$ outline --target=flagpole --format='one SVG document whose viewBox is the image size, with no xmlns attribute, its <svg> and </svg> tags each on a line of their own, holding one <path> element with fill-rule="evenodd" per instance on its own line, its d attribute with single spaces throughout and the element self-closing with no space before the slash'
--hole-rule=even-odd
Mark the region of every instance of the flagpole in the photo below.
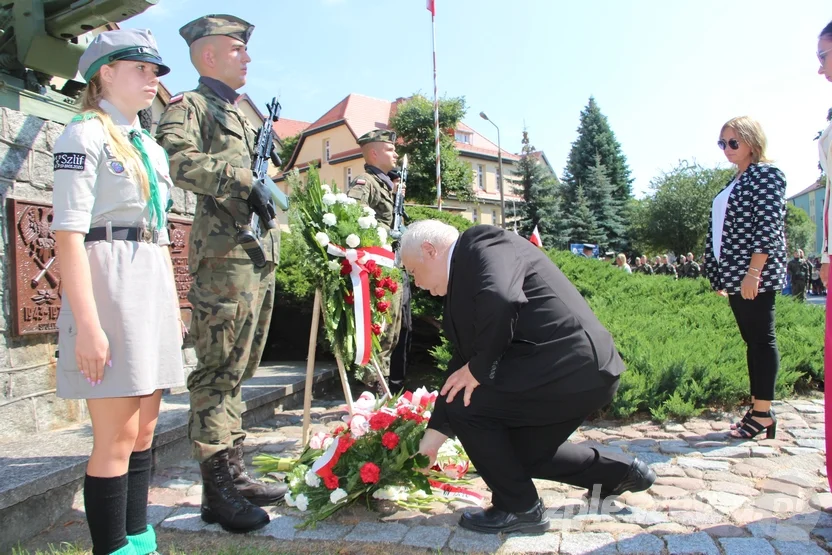
<svg viewBox="0 0 832 555">
<path fill-rule="evenodd" d="M 437 206 L 439 211 L 442 211 L 441 183 L 440 142 L 439 117 L 439 107 L 437 77 L 436 50 L 435 12 L 435 0 L 429 0 L 429 6 L 432 16 L 432 35 L 433 57 L 434 98 L 435 147 L 436 167 L 436 173 L 435 177 L 437 196 Z"/>
</svg>

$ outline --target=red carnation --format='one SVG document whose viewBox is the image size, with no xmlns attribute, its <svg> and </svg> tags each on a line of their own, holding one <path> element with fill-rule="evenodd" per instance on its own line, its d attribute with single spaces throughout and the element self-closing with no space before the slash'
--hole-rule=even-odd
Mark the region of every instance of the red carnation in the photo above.
<svg viewBox="0 0 832 555">
<path fill-rule="evenodd" d="M 342 265 L 340 273 L 341 276 L 345 276 L 350 274 L 352 270 L 352 269 L 351 265 L 347 259 L 342 259 Z"/>
<path fill-rule="evenodd" d="M 381 299 L 386 295 L 386 291 L 382 288 L 381 287 L 377 287 L 374 291 L 376 298 Z"/>
<path fill-rule="evenodd" d="M 345 293 L 344 298 L 345 302 L 349 305 L 353 305 L 354 303 L 354 297 L 352 293 Z"/>
<path fill-rule="evenodd" d="M 392 450 L 398 445 L 399 441 L 399 436 L 393 432 L 388 432 L 383 435 L 382 440 L 382 445 L 388 449 Z"/>
<path fill-rule="evenodd" d="M 389 291 L 394 295 L 397 291 L 398 287 L 398 283 L 394 280 L 390 279 L 388 287 Z"/>
<path fill-rule="evenodd" d="M 360 476 L 362 480 L 366 484 L 374 484 L 378 482 L 380 477 L 380 471 L 379 467 L 375 464 L 371 462 L 366 462 L 360 469 Z"/>
<path fill-rule="evenodd" d="M 396 417 L 392 415 L 388 414 L 384 412 L 378 412 L 371 417 L 369 421 L 370 428 L 377 431 L 379 430 L 386 429 L 395 421 Z"/>
<path fill-rule="evenodd" d="M 381 328 L 380 324 L 372 324 L 371 329 L 372 333 L 377 336 L 381 335 Z"/>
<path fill-rule="evenodd" d="M 344 454 L 355 443 L 355 439 L 349 434 L 346 434 L 340 438 L 339 437 L 339 442 L 336 448 L 336 452 L 340 454 Z"/>
<path fill-rule="evenodd" d="M 408 407 L 406 406 L 402 406 L 397 409 L 397 415 L 401 417 L 405 420 L 414 420 L 419 417 Z"/>
<path fill-rule="evenodd" d="M 388 277 L 384 277 L 378 281 L 377 286 L 383 288 L 388 288 L 390 280 L 390 278 Z"/>
<path fill-rule="evenodd" d="M 376 305 L 377 310 L 381 313 L 386 313 L 390 306 L 390 302 L 383 301 L 379 301 Z"/>
<path fill-rule="evenodd" d="M 375 269 L 370 272 L 370 273 L 373 277 L 377 279 L 381 277 L 382 275 L 382 269 L 380 266 L 376 266 Z"/>
<path fill-rule="evenodd" d="M 365 265 L 365 267 L 368 272 L 368 273 L 373 274 L 378 266 L 376 262 L 373 260 L 368 260 Z"/>
<path fill-rule="evenodd" d="M 328 489 L 333 490 L 337 489 L 339 486 L 339 480 L 338 476 L 334 475 L 333 473 L 329 473 L 323 477 L 324 484 Z"/>
</svg>

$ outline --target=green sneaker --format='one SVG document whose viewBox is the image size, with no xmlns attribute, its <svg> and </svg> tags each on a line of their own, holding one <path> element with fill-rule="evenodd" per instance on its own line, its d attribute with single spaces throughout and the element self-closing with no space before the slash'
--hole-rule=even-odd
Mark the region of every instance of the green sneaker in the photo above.
<svg viewBox="0 0 832 555">
<path fill-rule="evenodd" d="M 138 555 L 158 555 L 155 531 L 152 526 L 148 525 L 146 530 L 144 533 L 127 537 L 130 545 L 135 550 L 127 553 L 134 553 Z"/>
</svg>

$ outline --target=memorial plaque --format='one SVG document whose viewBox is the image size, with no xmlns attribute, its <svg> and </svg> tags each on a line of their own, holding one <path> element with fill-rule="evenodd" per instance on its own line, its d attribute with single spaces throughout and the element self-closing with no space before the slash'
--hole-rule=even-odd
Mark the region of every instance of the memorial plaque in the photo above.
<svg viewBox="0 0 832 555">
<path fill-rule="evenodd" d="M 9 198 L 7 210 L 9 224 L 11 284 L 11 303 L 13 315 L 13 333 L 17 336 L 53 332 L 57 331 L 56 324 L 61 304 L 60 274 L 54 234 L 51 230 L 53 209 L 50 205 Z M 182 320 L 189 327 L 193 307 L 188 303 L 187 296 L 193 278 L 188 271 L 188 245 L 191 222 L 185 219 L 169 218 L 168 227 L 171 243 L 171 258 Z"/>
<path fill-rule="evenodd" d="M 55 238 L 51 228 L 53 208 L 49 205 L 13 199 L 9 199 L 7 207 L 9 230 L 11 300 L 13 315 L 13 331 L 15 335 L 24 335 L 54 332 L 60 308 L 60 271 L 58 262 L 55 256 Z"/>
</svg>

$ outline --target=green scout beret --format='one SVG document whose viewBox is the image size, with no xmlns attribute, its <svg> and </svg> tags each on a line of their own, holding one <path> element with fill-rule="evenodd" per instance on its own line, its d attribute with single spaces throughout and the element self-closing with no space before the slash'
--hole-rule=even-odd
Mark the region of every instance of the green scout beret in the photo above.
<svg viewBox="0 0 832 555">
<path fill-rule="evenodd" d="M 100 33 L 91 42 L 79 60 L 79 71 L 87 82 L 97 73 L 102 66 L 117 61 L 124 60 L 149 62 L 159 66 L 159 77 L 170 73 L 170 68 L 164 64 L 158 52 L 157 44 L 150 30 L 136 29 L 120 29 Z"/>
<path fill-rule="evenodd" d="M 229 36 L 239 40 L 247 44 L 255 26 L 235 16 L 220 14 L 211 14 L 199 18 L 183 26 L 179 31 L 180 35 L 184 38 L 189 46 L 199 39 L 207 36 L 222 35 Z"/>
<path fill-rule="evenodd" d="M 357 139 L 357 142 L 359 146 L 375 142 L 395 143 L 397 137 L 395 131 L 375 129 L 366 133 Z"/>
</svg>

